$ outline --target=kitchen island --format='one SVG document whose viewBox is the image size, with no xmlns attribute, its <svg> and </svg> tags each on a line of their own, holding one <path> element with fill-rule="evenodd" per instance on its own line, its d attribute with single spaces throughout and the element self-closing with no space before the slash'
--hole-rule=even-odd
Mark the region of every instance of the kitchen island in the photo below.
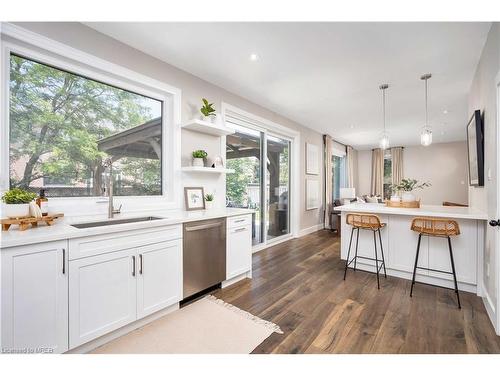
<svg viewBox="0 0 500 375">
<path fill-rule="evenodd" d="M 411 279 L 414 265 L 418 234 L 410 230 L 411 222 L 414 217 L 420 216 L 452 219 L 457 221 L 460 227 L 461 234 L 452 238 L 452 242 L 459 289 L 482 295 L 477 281 L 482 280 L 483 265 L 484 236 L 487 217 L 485 213 L 466 207 L 458 207 L 423 205 L 419 208 L 400 208 L 388 207 L 383 204 L 371 203 L 354 203 L 347 205 L 335 207 L 335 211 L 341 211 L 341 259 L 346 259 L 348 251 L 351 228 L 346 222 L 346 214 L 351 213 L 377 214 L 386 227 L 381 230 L 382 240 L 388 276 L 392 276 Z M 422 267 L 445 271 L 451 270 L 447 241 L 443 238 L 423 237 L 421 244 L 419 261 L 418 265 Z M 451 275 L 438 272 L 417 269 L 416 281 L 444 287 L 453 288 L 453 280 Z M 361 230 L 359 234 L 359 242 L 358 255 L 373 258 L 374 253 L 373 235 L 371 231 Z M 375 273 L 374 261 L 363 259 L 358 259 L 357 268 Z M 353 238 L 352 249 L 354 249 L 356 238 Z"/>
</svg>

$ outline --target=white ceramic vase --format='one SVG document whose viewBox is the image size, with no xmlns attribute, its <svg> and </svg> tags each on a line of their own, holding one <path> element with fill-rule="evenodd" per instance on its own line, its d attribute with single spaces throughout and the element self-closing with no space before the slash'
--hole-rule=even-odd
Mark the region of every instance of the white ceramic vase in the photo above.
<svg viewBox="0 0 500 375">
<path fill-rule="evenodd" d="M 3 216 L 10 218 L 17 218 L 22 217 L 29 216 L 29 203 L 25 203 L 27 204 L 4 204 L 3 207 Z"/>
<path fill-rule="evenodd" d="M 204 159 L 202 158 L 193 158 L 192 166 L 193 165 L 195 167 L 204 167 Z"/>
<path fill-rule="evenodd" d="M 415 195 L 411 192 L 403 192 L 402 197 L 402 201 L 405 202 L 411 202 L 416 201 L 416 199 Z"/>
<path fill-rule="evenodd" d="M 400 201 L 400 197 L 397 195 L 392 195 L 390 199 L 392 202 L 398 202 Z"/>
<path fill-rule="evenodd" d="M 213 207 L 213 201 L 205 201 L 205 209 L 207 210 L 211 210 Z"/>
</svg>

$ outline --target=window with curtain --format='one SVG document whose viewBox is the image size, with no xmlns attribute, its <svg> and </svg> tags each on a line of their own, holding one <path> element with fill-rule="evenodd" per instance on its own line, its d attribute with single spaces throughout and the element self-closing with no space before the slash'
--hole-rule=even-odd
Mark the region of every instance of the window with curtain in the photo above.
<svg viewBox="0 0 500 375">
<path fill-rule="evenodd" d="M 390 187 L 392 183 L 392 158 L 391 154 L 389 150 L 387 150 L 384 155 L 384 168 L 383 189 L 383 198 L 385 199 L 389 199 L 391 195 L 391 191 Z"/>
<path fill-rule="evenodd" d="M 347 187 L 346 170 L 346 157 L 344 156 L 332 155 L 332 196 L 333 200 L 340 199 L 340 188 Z"/>
</svg>

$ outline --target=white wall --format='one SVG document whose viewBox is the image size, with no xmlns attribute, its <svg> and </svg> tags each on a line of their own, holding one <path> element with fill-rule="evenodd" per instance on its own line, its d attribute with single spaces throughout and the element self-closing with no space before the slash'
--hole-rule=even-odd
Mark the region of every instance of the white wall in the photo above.
<svg viewBox="0 0 500 375">
<path fill-rule="evenodd" d="M 305 211 L 305 142 L 313 143 L 321 147 L 322 143 L 322 135 L 304 126 L 288 119 L 186 72 L 117 41 L 82 24 L 65 22 L 55 23 L 43 22 L 45 23 L 15 23 L 17 25 L 90 54 L 148 76 L 178 88 L 182 90 L 182 106 L 181 121 L 185 122 L 198 115 L 202 96 L 215 103 L 216 109 L 220 110 L 222 101 L 299 132 L 300 138 L 300 188 L 298 203 L 300 207 L 300 229 L 305 229 L 322 223 L 323 219 L 322 204 L 318 210 Z M 187 130 L 182 130 L 181 153 L 182 165 L 188 165 L 190 161 L 190 154 L 193 149 L 204 148 L 212 157 L 225 153 L 225 149 L 217 138 L 204 136 Z M 207 190 L 216 194 L 216 205 L 221 206 L 225 205 L 225 178 L 217 176 L 189 176 L 185 174 L 182 180 L 183 186 L 193 185 L 198 186 L 202 185 Z M 323 180 L 323 169 L 317 179 Z"/>
<path fill-rule="evenodd" d="M 471 206 L 487 212 L 490 219 L 496 218 L 496 196 L 499 186 L 497 180 L 497 164 L 496 155 L 499 144 L 496 126 L 497 106 L 496 79 L 500 73 L 500 24 L 494 22 L 491 28 L 476 71 L 474 77 L 469 94 L 469 113 L 472 117 L 473 111 L 479 109 L 483 115 L 484 119 L 485 157 L 485 187 L 470 187 L 469 192 Z M 498 294 L 499 284 L 498 247 L 495 247 L 495 233 L 498 229 L 487 226 L 485 242 L 485 249 L 483 269 L 483 282 L 487 298 L 486 303 L 499 307 Z M 488 170 L 491 174 L 491 178 L 488 178 Z M 497 333 L 500 332 L 500 327 L 497 327 Z M 489 267 L 490 273 L 486 272 Z"/>
<path fill-rule="evenodd" d="M 467 204 L 468 200 L 467 159 L 467 147 L 465 142 L 434 143 L 429 147 L 417 146 L 409 146 L 404 148 L 403 155 L 403 164 L 404 176 L 408 178 L 414 178 L 422 182 L 429 181 L 433 186 L 424 189 L 415 191 L 415 195 L 420 198 L 423 204 L 441 205 L 443 201 L 448 201 Z M 371 168 L 371 150 L 358 151 L 358 195 L 369 194 L 370 190 Z"/>
</svg>

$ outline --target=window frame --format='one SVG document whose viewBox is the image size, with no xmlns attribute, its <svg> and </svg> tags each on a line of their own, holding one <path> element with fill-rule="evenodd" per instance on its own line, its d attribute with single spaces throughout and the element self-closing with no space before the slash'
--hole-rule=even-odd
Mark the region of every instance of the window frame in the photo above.
<svg viewBox="0 0 500 375">
<path fill-rule="evenodd" d="M 118 196 L 114 198 L 118 204 L 123 203 L 126 210 L 131 211 L 157 208 L 166 209 L 180 208 L 180 134 L 181 90 L 136 72 L 86 53 L 10 24 L 2 24 L 0 72 L 0 106 L 2 114 L 0 121 L 0 133 L 2 140 L 0 156 L 0 191 L 5 191 L 9 189 L 10 170 L 9 166 L 10 100 L 10 55 L 14 54 L 100 82 L 155 99 L 162 102 L 162 158 L 161 162 L 162 194 L 147 196 Z M 86 204 L 78 204 L 80 213 L 88 207 L 87 203 L 107 203 L 107 198 L 101 196 L 83 197 L 50 197 L 51 202 L 66 212 L 78 201 L 84 200 Z M 103 211 L 91 206 L 90 211 Z M 5 35 L 13 40 L 3 40 Z"/>
</svg>

